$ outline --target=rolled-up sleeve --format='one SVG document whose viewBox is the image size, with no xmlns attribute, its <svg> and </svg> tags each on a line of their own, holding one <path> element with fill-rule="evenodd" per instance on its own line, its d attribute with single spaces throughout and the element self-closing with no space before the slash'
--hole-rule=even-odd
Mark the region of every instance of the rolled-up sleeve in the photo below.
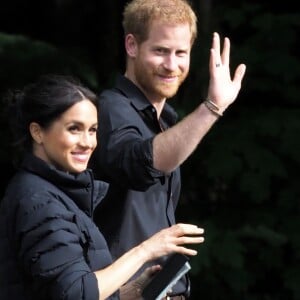
<svg viewBox="0 0 300 300">
<path fill-rule="evenodd" d="M 127 187 L 138 190 L 144 190 L 158 181 L 164 174 L 153 167 L 153 148 L 152 146 L 154 134 L 146 136 L 145 131 L 148 131 L 138 112 L 132 107 L 128 101 L 118 101 L 114 102 L 111 98 L 109 102 L 102 98 L 99 110 L 99 138 L 100 144 L 95 154 L 97 162 L 100 164 L 99 168 L 108 175 L 111 180 Z"/>
</svg>

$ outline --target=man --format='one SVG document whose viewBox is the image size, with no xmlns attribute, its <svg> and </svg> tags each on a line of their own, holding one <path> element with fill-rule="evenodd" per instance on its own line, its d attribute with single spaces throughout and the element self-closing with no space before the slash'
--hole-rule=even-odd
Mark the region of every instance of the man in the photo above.
<svg viewBox="0 0 300 300">
<path fill-rule="evenodd" d="M 133 0 L 125 7 L 123 24 L 125 36 L 126 62 L 126 70 L 124 76 L 119 76 L 114 88 L 102 92 L 99 103 L 99 146 L 94 156 L 92 167 L 97 175 L 110 183 L 110 189 L 107 197 L 101 204 L 95 215 L 95 220 L 107 239 L 112 253 L 115 258 L 159 230 L 175 223 L 175 212 L 180 192 L 180 172 L 179 167 L 191 154 L 205 135 L 222 114 L 237 97 L 246 68 L 244 64 L 239 64 L 231 80 L 229 64 L 230 42 L 228 38 L 224 39 L 223 51 L 220 51 L 220 39 L 217 33 L 213 33 L 213 38 L 209 65 L 210 79 L 207 98 L 200 100 L 199 106 L 176 125 L 176 114 L 166 100 L 175 95 L 179 87 L 188 75 L 191 49 L 197 34 L 196 24 L 197 18 L 189 4 L 183 0 Z M 189 296 L 189 284 L 187 278 L 182 278 L 172 289 L 171 299 L 183 299 Z"/>
</svg>

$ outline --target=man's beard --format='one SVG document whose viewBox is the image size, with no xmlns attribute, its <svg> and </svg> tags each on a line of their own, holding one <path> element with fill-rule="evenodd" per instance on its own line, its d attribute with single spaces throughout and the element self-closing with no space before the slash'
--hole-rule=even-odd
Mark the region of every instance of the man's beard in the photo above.
<svg viewBox="0 0 300 300">
<path fill-rule="evenodd" d="M 135 72 L 136 79 L 138 83 L 143 90 L 148 96 L 152 96 L 155 98 L 163 98 L 161 99 L 170 98 L 175 96 L 180 86 L 183 82 L 187 76 L 187 73 L 176 74 L 177 79 L 173 82 L 169 82 L 165 81 L 159 79 L 159 72 L 155 71 L 150 73 L 149 72 L 145 72 L 145 68 L 141 65 L 137 65 Z M 174 74 L 163 74 L 166 76 L 174 76 Z"/>
</svg>

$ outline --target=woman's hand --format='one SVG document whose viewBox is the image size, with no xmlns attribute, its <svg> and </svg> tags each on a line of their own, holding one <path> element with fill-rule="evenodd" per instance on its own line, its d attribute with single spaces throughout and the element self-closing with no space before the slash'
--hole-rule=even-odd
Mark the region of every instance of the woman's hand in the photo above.
<svg viewBox="0 0 300 300">
<path fill-rule="evenodd" d="M 204 233 L 204 230 L 195 225 L 180 223 L 161 230 L 137 246 L 129 250 L 110 265 L 105 268 L 95 272 L 98 282 L 101 299 L 105 299 L 114 292 L 119 289 L 122 296 L 122 300 L 141 300 L 141 292 L 153 274 L 159 270 L 161 266 L 157 265 L 148 268 L 138 277 L 136 279 L 126 283 L 145 263 L 160 257 L 171 254 L 176 252 L 187 255 L 196 255 L 198 251 L 186 247 L 183 245 L 190 244 L 198 244 L 203 242 L 204 238 L 200 236 Z"/>
<path fill-rule="evenodd" d="M 169 254 L 177 252 L 183 254 L 193 256 L 197 254 L 196 250 L 185 247 L 184 245 L 189 244 L 198 244 L 204 242 L 204 237 L 200 236 L 204 233 L 204 229 L 200 228 L 195 225 L 179 223 L 168 228 L 163 229 L 145 241 L 140 245 L 144 249 L 147 254 L 149 260 L 150 260 Z"/>
</svg>

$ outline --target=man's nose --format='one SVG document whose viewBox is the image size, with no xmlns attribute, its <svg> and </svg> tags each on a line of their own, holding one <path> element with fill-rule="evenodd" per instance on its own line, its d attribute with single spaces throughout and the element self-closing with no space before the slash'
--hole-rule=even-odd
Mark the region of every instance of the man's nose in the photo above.
<svg viewBox="0 0 300 300">
<path fill-rule="evenodd" d="M 172 71 L 176 70 L 178 65 L 177 59 L 178 60 L 175 54 L 171 53 L 169 55 L 165 57 L 164 64 L 164 68 L 169 70 Z"/>
</svg>

